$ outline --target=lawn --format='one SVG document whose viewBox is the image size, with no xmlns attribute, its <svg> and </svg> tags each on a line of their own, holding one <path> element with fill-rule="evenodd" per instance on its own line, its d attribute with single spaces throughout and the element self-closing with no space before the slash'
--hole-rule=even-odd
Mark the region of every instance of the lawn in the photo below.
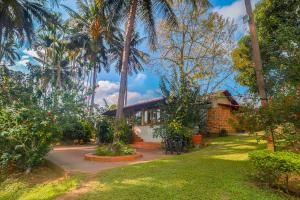
<svg viewBox="0 0 300 200">
<path fill-rule="evenodd" d="M 230 136 L 225 138 L 218 138 L 214 139 L 210 146 L 191 153 L 177 156 L 173 156 L 159 160 L 146 163 L 117 168 L 100 173 L 97 177 L 90 191 L 82 195 L 79 199 L 84 200 L 94 200 L 98 199 L 105 200 L 120 200 L 149 199 L 162 200 L 171 199 L 188 200 L 197 199 L 210 200 L 208 199 L 219 200 L 235 199 L 240 200 L 244 199 L 255 200 L 268 199 L 272 200 L 289 199 L 295 199 L 278 191 L 257 187 L 254 181 L 249 178 L 250 168 L 247 158 L 248 152 L 259 148 L 263 148 L 265 144 L 256 145 L 256 140 L 247 136 Z"/>
<path fill-rule="evenodd" d="M 14 174 L 8 177 L 4 175 L 0 175 L 0 200 L 50 200 L 55 198 L 76 187 L 81 181 L 84 177 L 81 175 L 76 175 L 68 177 L 65 177 L 60 173 L 48 167 L 42 167 L 35 169 L 32 173 L 27 175 L 23 174 Z"/>
</svg>

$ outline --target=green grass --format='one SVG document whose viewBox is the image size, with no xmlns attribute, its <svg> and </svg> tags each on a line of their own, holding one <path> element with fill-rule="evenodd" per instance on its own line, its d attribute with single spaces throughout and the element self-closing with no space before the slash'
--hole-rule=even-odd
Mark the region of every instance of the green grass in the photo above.
<svg viewBox="0 0 300 200">
<path fill-rule="evenodd" d="M 263 148 L 265 144 L 257 145 L 253 138 L 246 136 L 230 136 L 228 137 L 213 139 L 212 145 L 203 149 L 187 154 L 176 156 L 172 156 L 159 160 L 146 163 L 117 168 L 100 173 L 97 178 L 90 192 L 84 194 L 78 199 L 85 200 L 94 200 L 98 199 L 105 200 L 122 200 L 146 199 L 165 200 L 169 199 L 188 200 L 196 199 L 211 200 L 227 200 L 231 199 L 242 200 L 261 200 L 266 199 L 275 200 L 292 199 L 294 198 L 277 191 L 256 186 L 249 176 L 250 170 L 248 159 L 248 152 L 259 148 Z"/>
<path fill-rule="evenodd" d="M 0 183 L 0 200 L 48 200 L 53 199 L 76 187 L 78 183 L 82 180 L 83 176 L 73 176 L 68 178 L 61 178 L 41 183 L 29 183 L 24 177 L 20 178 L 8 178 Z"/>
</svg>

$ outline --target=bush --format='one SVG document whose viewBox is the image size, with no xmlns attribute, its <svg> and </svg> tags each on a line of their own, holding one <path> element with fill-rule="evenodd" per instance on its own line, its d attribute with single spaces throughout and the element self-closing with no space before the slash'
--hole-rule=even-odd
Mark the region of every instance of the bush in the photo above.
<svg viewBox="0 0 300 200">
<path fill-rule="evenodd" d="M 273 152 L 265 150 L 261 150 L 259 151 L 254 151 L 249 154 L 250 161 L 255 170 L 254 176 L 259 180 L 270 185 L 280 185 L 283 179 L 285 181 L 284 185 L 288 186 L 288 181 L 291 174 L 298 174 L 300 171 L 300 155 L 290 152 L 283 151 L 281 152 Z"/>
<path fill-rule="evenodd" d="M 49 152 L 51 143 L 57 139 L 56 125 L 55 117 L 45 111 L 38 109 L 30 108 L 32 109 L 22 108 L 0 108 L 0 162 L 2 169 L 9 168 L 17 168 L 29 171 L 33 167 L 39 164 L 44 160 L 44 156 Z"/>
<path fill-rule="evenodd" d="M 154 137 L 160 137 L 163 139 L 164 143 L 168 143 L 170 141 L 174 141 L 178 140 L 178 138 L 182 139 L 183 143 L 183 147 L 186 151 L 187 150 L 193 147 L 192 136 L 194 134 L 194 130 L 191 128 L 183 126 L 180 122 L 176 120 L 172 120 L 171 122 L 163 124 L 154 128 Z"/>
<path fill-rule="evenodd" d="M 226 129 L 222 128 L 219 133 L 220 138 L 221 137 L 225 137 L 228 136 L 228 133 Z"/>
<path fill-rule="evenodd" d="M 89 121 L 83 120 L 77 120 L 77 119 L 68 122 L 62 126 L 63 140 L 66 141 L 70 141 L 76 140 L 85 142 L 85 143 L 90 141 L 90 138 L 92 138 L 94 131 L 93 125 Z"/>
<path fill-rule="evenodd" d="M 109 145 L 105 146 L 101 146 L 97 147 L 96 151 L 96 155 L 103 156 L 118 156 L 131 155 L 136 153 L 135 149 L 131 148 L 132 147 L 127 146 L 122 142 L 116 142 L 111 146 Z"/>
<path fill-rule="evenodd" d="M 108 144 L 113 142 L 114 132 L 113 123 L 111 119 L 106 118 L 102 118 L 97 124 L 97 137 L 99 140 L 99 142 Z"/>
<path fill-rule="evenodd" d="M 97 135 L 101 143 L 111 143 L 113 142 L 114 134 L 118 137 L 120 141 L 124 142 L 126 144 L 131 144 L 133 140 L 133 134 L 132 125 L 128 124 L 126 120 L 122 119 L 118 119 L 102 118 L 99 122 L 97 128 Z"/>
<path fill-rule="evenodd" d="M 119 136 L 120 141 L 124 142 L 126 144 L 131 144 L 133 140 L 133 134 L 132 125 L 127 123 L 128 122 L 124 119 L 116 119 L 115 122 L 114 128 L 115 130 L 114 135 L 115 133 L 118 138 Z"/>
</svg>

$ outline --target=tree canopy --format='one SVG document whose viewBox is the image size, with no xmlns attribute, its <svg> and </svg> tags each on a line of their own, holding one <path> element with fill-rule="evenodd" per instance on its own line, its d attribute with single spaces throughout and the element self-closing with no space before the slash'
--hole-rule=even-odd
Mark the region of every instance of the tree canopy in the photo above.
<svg viewBox="0 0 300 200">
<path fill-rule="evenodd" d="M 263 69 L 267 87 L 267 91 L 270 96 L 281 88 L 289 86 L 294 86 L 299 87 L 300 81 L 299 75 L 300 71 L 300 23 L 299 19 L 300 15 L 300 9 L 299 11 L 300 2 L 296 0 L 262 0 L 256 7 L 254 11 L 255 22 L 256 22 L 263 65 Z M 251 58 L 252 57 L 250 48 L 251 46 L 251 42 L 249 36 L 244 36 L 239 42 L 237 48 L 233 51 L 232 56 L 234 67 L 238 72 L 236 79 L 240 84 L 249 87 L 251 92 L 256 93 L 257 91 L 257 87 L 255 81 L 255 70 Z"/>
</svg>

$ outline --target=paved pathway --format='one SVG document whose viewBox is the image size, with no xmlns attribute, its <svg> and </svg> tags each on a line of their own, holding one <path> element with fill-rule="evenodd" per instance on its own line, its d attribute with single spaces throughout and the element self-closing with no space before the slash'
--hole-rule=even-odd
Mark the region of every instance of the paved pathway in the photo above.
<svg viewBox="0 0 300 200">
<path fill-rule="evenodd" d="M 67 146 L 57 147 L 52 150 L 47 156 L 48 159 L 58 165 L 64 169 L 69 172 L 76 172 L 95 173 L 99 172 L 103 170 L 126 165 L 145 162 L 157 159 L 166 156 L 162 150 L 143 150 L 139 149 L 137 151 L 143 154 L 142 158 L 135 161 L 123 162 L 104 162 L 88 161 L 84 160 L 84 154 L 88 153 L 95 152 L 96 146 L 88 145 L 90 146 Z"/>
</svg>

